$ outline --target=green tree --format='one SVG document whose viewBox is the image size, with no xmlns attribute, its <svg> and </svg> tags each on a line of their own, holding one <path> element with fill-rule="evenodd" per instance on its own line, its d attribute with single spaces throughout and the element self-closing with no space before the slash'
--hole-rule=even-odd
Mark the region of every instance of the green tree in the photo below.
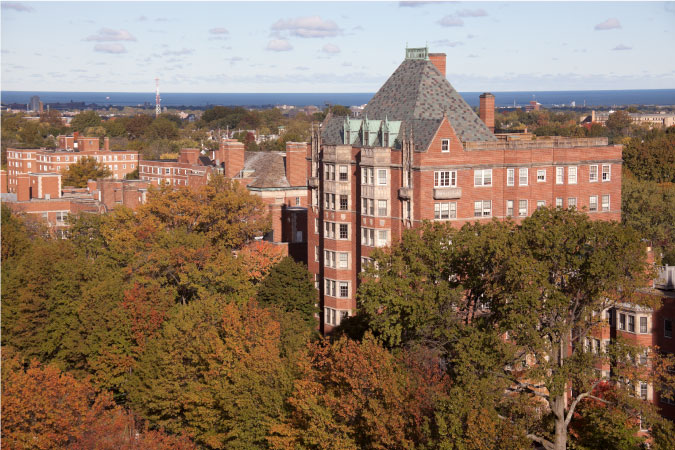
<svg viewBox="0 0 675 450">
<path fill-rule="evenodd" d="M 177 138 L 179 134 L 177 125 L 172 121 L 167 118 L 163 117 L 159 117 L 152 122 L 147 128 L 144 134 L 151 139 L 173 139 Z"/>
<path fill-rule="evenodd" d="M 345 106 L 341 105 L 332 105 L 330 108 L 331 113 L 336 116 L 351 116 L 351 112 L 349 108 Z"/>
<path fill-rule="evenodd" d="M 302 320 L 310 327 L 316 328 L 317 323 L 316 316 L 318 312 L 317 303 L 317 293 L 310 274 L 305 266 L 301 263 L 296 263 L 291 257 L 287 257 L 272 268 L 269 274 L 258 287 L 257 298 L 261 305 L 271 305 L 287 312 L 297 312 Z"/>
<path fill-rule="evenodd" d="M 266 448 L 266 435 L 272 424 L 281 420 L 284 415 L 284 401 L 291 388 L 291 380 L 283 363 L 279 348 L 280 329 L 269 313 L 252 305 L 240 306 L 213 299 L 204 299 L 192 303 L 181 309 L 163 326 L 159 335 L 149 343 L 130 381 L 129 395 L 132 406 L 153 424 L 175 433 L 183 431 L 193 436 L 201 446 L 212 449 L 245 449 Z"/>
<path fill-rule="evenodd" d="M 143 114 L 139 114 L 130 118 L 126 123 L 126 131 L 129 138 L 133 139 L 137 139 L 143 136 L 146 132 L 148 128 L 152 123 L 153 119 L 151 116 Z"/>
<path fill-rule="evenodd" d="M 606 126 L 610 132 L 610 136 L 614 136 L 614 137 L 626 135 L 632 123 L 632 119 L 630 118 L 629 113 L 623 110 L 619 110 L 614 112 L 610 114 L 606 122 Z"/>
<path fill-rule="evenodd" d="M 79 159 L 76 163 L 72 164 L 62 171 L 62 175 L 63 179 L 61 183 L 65 186 L 86 187 L 89 179 L 107 178 L 111 175 L 110 171 L 103 165 L 98 162 L 92 157 L 86 156 Z"/>
<path fill-rule="evenodd" d="M 429 259 L 432 263 L 447 258 L 450 283 L 468 294 L 465 298 L 426 302 L 418 307 L 401 308 L 399 298 L 386 289 L 379 290 L 371 286 L 392 284 L 414 300 L 424 294 L 409 294 L 413 292 L 435 292 L 436 279 L 425 282 L 426 273 L 433 265 L 422 260 L 430 268 L 409 270 L 399 262 L 400 256 L 390 259 L 388 253 L 376 255 L 377 268 L 368 271 L 359 294 L 360 307 L 372 320 L 373 328 L 391 344 L 398 345 L 406 340 L 402 336 L 429 336 L 440 332 L 443 339 L 434 338 L 436 347 L 448 352 L 448 361 L 457 361 L 449 367 L 453 374 L 466 374 L 468 370 L 458 370 L 472 357 L 457 346 L 457 335 L 468 321 L 460 314 L 459 319 L 448 319 L 464 308 L 471 312 L 472 297 L 479 300 L 486 310 L 471 322 L 476 330 L 493 335 L 483 356 L 470 366 L 484 365 L 495 386 L 507 386 L 514 396 L 527 401 L 535 397 L 548 406 L 537 411 L 542 421 L 528 420 L 527 437 L 548 449 L 565 449 L 568 441 L 568 427 L 579 401 L 589 396 L 600 381 L 594 368 L 606 355 L 594 355 L 584 352 L 582 343 L 592 328 L 602 323 L 603 316 L 598 314 L 622 301 L 648 305 L 648 300 L 632 294 L 644 284 L 649 273 L 645 261 L 644 247 L 636 233 L 616 223 L 589 220 L 585 214 L 566 210 L 540 209 L 518 226 L 511 223 L 466 225 L 456 234 L 439 235 L 440 239 Z M 613 356 L 626 367 L 632 366 L 625 355 L 636 355 L 640 349 L 619 345 Z M 443 311 L 434 305 L 428 312 L 421 309 L 426 304 L 449 305 Z M 568 404 L 566 396 L 570 386 L 576 394 Z M 411 322 L 409 310 L 421 318 Z M 508 332 L 508 342 L 499 338 Z M 536 364 L 523 364 L 524 358 Z M 415 248 L 415 252 L 424 254 L 424 250 Z M 411 272 L 416 275 L 405 278 Z"/>
<path fill-rule="evenodd" d="M 623 149 L 624 168 L 628 169 L 637 178 L 642 181 L 651 181 L 659 183 L 675 183 L 675 127 L 671 127 L 672 131 L 668 130 L 655 129 L 648 132 L 645 136 L 640 138 L 636 137 L 629 140 Z"/>
<path fill-rule="evenodd" d="M 71 123 L 71 127 L 74 131 L 83 132 L 90 127 L 96 127 L 100 126 L 102 122 L 100 117 L 95 111 L 92 110 L 79 113 L 73 117 Z"/>
</svg>

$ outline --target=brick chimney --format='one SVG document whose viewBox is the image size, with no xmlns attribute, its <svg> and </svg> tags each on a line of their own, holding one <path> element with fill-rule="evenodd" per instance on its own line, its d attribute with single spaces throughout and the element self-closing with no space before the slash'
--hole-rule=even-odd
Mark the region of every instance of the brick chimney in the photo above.
<svg viewBox="0 0 675 450">
<path fill-rule="evenodd" d="M 198 161 L 200 150 L 192 148 L 184 148 L 180 150 L 178 162 L 187 164 L 196 165 Z"/>
<path fill-rule="evenodd" d="M 446 53 L 429 53 L 429 59 L 444 77 L 446 77 Z"/>
<path fill-rule="evenodd" d="M 494 115 L 494 111 L 495 97 L 490 93 L 484 93 L 480 95 L 479 109 L 479 113 L 480 119 L 484 122 L 491 132 L 494 132 L 495 124 Z"/>
<path fill-rule="evenodd" d="M 236 177 L 244 167 L 245 151 L 244 144 L 235 139 L 224 139 L 221 143 L 219 150 L 217 151 L 214 159 L 224 163 L 224 175 L 228 178 Z"/>
<path fill-rule="evenodd" d="M 285 162 L 286 178 L 291 186 L 307 186 L 307 162 L 306 157 L 308 144 L 305 142 L 286 142 L 286 157 Z"/>
<path fill-rule="evenodd" d="M 108 137 L 104 137 L 104 151 L 107 152 L 110 150 L 109 145 L 109 139 Z"/>
</svg>

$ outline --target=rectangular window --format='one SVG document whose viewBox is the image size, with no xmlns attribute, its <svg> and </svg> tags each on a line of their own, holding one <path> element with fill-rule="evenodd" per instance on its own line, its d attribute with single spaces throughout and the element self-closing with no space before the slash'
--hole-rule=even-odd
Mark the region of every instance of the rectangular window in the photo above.
<svg viewBox="0 0 675 450">
<path fill-rule="evenodd" d="M 589 201 L 589 211 L 597 211 L 598 209 L 598 200 L 597 196 L 590 196 Z"/>
<path fill-rule="evenodd" d="M 508 168 L 507 171 L 507 186 L 514 186 L 515 180 L 515 169 L 513 168 Z"/>
<path fill-rule="evenodd" d="M 528 168 L 520 168 L 519 171 L 519 186 L 527 186 L 528 184 Z"/>
<path fill-rule="evenodd" d="M 434 187 L 456 187 L 456 171 L 435 171 L 434 174 Z"/>
<path fill-rule="evenodd" d="M 441 151 L 444 152 L 449 152 L 449 139 L 442 139 L 441 142 Z"/>
<path fill-rule="evenodd" d="M 563 208 L 563 198 L 556 198 L 556 208 Z"/>
<path fill-rule="evenodd" d="M 511 217 L 513 216 L 514 212 L 514 201 L 512 200 L 507 200 L 506 203 L 506 216 Z"/>
<path fill-rule="evenodd" d="M 319 247 L 317 246 L 313 247 L 315 248 L 315 262 L 318 262 L 319 260 Z"/>
<path fill-rule="evenodd" d="M 545 207 L 545 202 L 544 200 L 540 200 L 538 201 L 537 202 L 537 208 L 541 208 Z"/>
<path fill-rule="evenodd" d="M 342 165 L 340 166 L 339 167 L 339 181 L 348 181 L 348 166 Z"/>
<path fill-rule="evenodd" d="M 647 317 L 640 317 L 640 333 L 645 334 L 647 333 Z"/>
<path fill-rule="evenodd" d="M 435 203 L 434 208 L 434 218 L 437 220 L 441 220 L 452 219 L 456 218 L 456 202 L 451 202 L 449 203 Z"/>
<path fill-rule="evenodd" d="M 602 211 L 610 211 L 610 195 L 602 195 L 601 199 L 602 201 L 601 205 Z"/>
<path fill-rule="evenodd" d="M 362 197 L 361 200 L 362 209 L 362 213 L 363 215 L 367 215 L 368 213 L 368 199 L 364 197 Z"/>
<path fill-rule="evenodd" d="M 626 314 L 621 313 L 619 314 L 618 329 L 621 330 L 625 330 L 626 326 Z"/>
<path fill-rule="evenodd" d="M 526 217 L 528 213 L 528 200 L 519 200 L 519 217 Z"/>
<path fill-rule="evenodd" d="M 383 147 L 389 147 L 389 133 L 387 132 L 383 132 Z"/>
<path fill-rule="evenodd" d="M 629 315 L 628 318 L 628 331 L 634 333 L 635 331 L 635 316 L 631 315 Z"/>
<path fill-rule="evenodd" d="M 640 396 L 643 400 L 647 400 L 648 394 L 648 388 L 647 383 L 643 382 L 640 382 Z"/>
<path fill-rule="evenodd" d="M 538 169 L 537 172 L 537 182 L 545 182 L 546 180 L 546 170 L 544 169 Z"/>
<path fill-rule="evenodd" d="M 361 184 L 364 185 L 368 184 L 368 173 L 366 168 L 361 168 Z"/>
<path fill-rule="evenodd" d="M 300 197 L 296 197 L 295 200 L 295 204 L 296 206 L 300 206 Z"/>
<path fill-rule="evenodd" d="M 609 326 L 612 327 L 613 325 L 613 314 L 612 310 L 608 310 L 607 312 L 606 310 L 606 315 Z"/>
<path fill-rule="evenodd" d="M 664 319 L 664 337 L 668 338 L 672 338 L 672 320 L 670 319 Z"/>
<path fill-rule="evenodd" d="M 492 186 L 492 169 L 474 169 L 474 186 Z"/>
<path fill-rule="evenodd" d="M 348 224 L 339 224 L 339 238 L 342 239 L 347 239 L 349 238 L 348 229 Z"/>
<path fill-rule="evenodd" d="M 378 239 L 377 246 L 380 247 L 384 247 L 388 245 L 388 230 L 379 230 L 378 233 Z"/>
<path fill-rule="evenodd" d="M 474 202 L 474 217 L 487 217 L 491 216 L 491 201 L 487 200 L 482 201 L 478 201 Z"/>
<path fill-rule="evenodd" d="M 340 206 L 340 210 L 344 211 L 348 210 L 348 195 L 341 195 L 339 196 L 340 200 L 339 199 Z"/>
<path fill-rule="evenodd" d="M 170 168 L 165 168 L 165 174 L 170 174 Z"/>
<path fill-rule="evenodd" d="M 598 165 L 590 165 L 589 168 L 589 182 L 597 182 L 598 180 Z"/>
<path fill-rule="evenodd" d="M 378 185 L 387 185 L 387 170 L 385 169 L 378 169 Z"/>
<path fill-rule="evenodd" d="M 568 167 L 568 184 L 576 184 L 577 182 L 577 167 L 575 166 L 571 166 L 573 167 Z"/>
<path fill-rule="evenodd" d="M 572 197 L 570 198 L 568 198 L 568 208 L 576 208 L 577 204 L 576 198 Z"/>
<path fill-rule="evenodd" d="M 348 268 L 349 253 L 344 252 L 340 252 L 342 253 L 339 253 L 339 268 L 344 268 L 344 269 Z"/>
<path fill-rule="evenodd" d="M 603 182 L 608 181 L 610 181 L 611 177 L 611 166 L 607 164 L 608 165 L 603 164 L 602 167 L 602 180 Z"/>
<path fill-rule="evenodd" d="M 341 282 L 343 281 L 339 282 L 339 297 L 344 298 L 348 298 L 349 296 L 349 283 L 347 282 Z"/>
<path fill-rule="evenodd" d="M 387 200 L 378 200 L 378 216 L 383 217 L 387 216 Z"/>
<path fill-rule="evenodd" d="M 373 185 L 374 183 L 374 168 L 368 168 L 367 171 L 368 183 L 366 184 Z"/>
</svg>

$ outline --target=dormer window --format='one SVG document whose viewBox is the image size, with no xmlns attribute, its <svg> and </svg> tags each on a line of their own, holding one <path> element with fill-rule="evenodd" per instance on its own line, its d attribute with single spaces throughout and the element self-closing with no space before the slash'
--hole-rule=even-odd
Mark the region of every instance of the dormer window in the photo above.
<svg viewBox="0 0 675 450">
<path fill-rule="evenodd" d="M 383 135 L 383 147 L 388 147 L 389 145 L 389 134 L 388 132 L 384 132 Z"/>
<path fill-rule="evenodd" d="M 368 145 L 369 143 L 369 133 L 368 131 L 364 131 L 364 145 Z"/>
<path fill-rule="evenodd" d="M 345 132 L 345 144 L 350 144 L 351 140 L 350 139 L 350 132 L 351 131 L 347 130 Z"/>
</svg>

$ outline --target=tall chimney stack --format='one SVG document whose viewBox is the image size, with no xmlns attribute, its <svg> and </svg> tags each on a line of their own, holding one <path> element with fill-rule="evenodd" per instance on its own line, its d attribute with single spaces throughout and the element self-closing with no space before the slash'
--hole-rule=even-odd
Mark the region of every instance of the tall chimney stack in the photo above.
<svg viewBox="0 0 675 450">
<path fill-rule="evenodd" d="M 446 53 L 429 53 L 429 59 L 444 77 L 446 77 Z"/>
<path fill-rule="evenodd" d="M 479 110 L 479 115 L 480 119 L 484 122 L 491 132 L 494 132 L 495 124 L 494 115 L 494 111 L 495 97 L 490 93 L 484 93 L 480 95 Z"/>
</svg>

